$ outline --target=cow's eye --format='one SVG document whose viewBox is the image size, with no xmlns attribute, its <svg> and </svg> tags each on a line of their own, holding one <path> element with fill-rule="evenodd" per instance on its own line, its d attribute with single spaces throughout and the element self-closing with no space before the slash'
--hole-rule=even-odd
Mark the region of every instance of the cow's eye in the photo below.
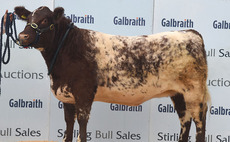
<svg viewBox="0 0 230 142">
<path fill-rule="evenodd" d="M 48 20 L 46 19 L 44 19 L 41 24 L 47 24 Z"/>
</svg>

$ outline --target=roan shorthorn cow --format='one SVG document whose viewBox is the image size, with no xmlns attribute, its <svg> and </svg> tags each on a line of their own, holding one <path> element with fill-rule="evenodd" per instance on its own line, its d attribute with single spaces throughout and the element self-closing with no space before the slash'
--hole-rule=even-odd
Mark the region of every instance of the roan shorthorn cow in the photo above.
<svg viewBox="0 0 230 142">
<path fill-rule="evenodd" d="M 86 130 L 92 103 L 96 101 L 129 105 L 138 105 L 153 98 L 165 97 L 169 96 L 173 102 L 181 123 L 180 142 L 187 142 L 192 119 L 195 123 L 196 127 L 196 142 L 205 142 L 205 135 L 207 104 L 209 100 L 209 95 L 206 84 L 207 76 L 207 63 L 203 40 L 200 34 L 193 30 L 187 30 L 161 33 L 152 35 L 134 36 L 123 36 L 104 34 L 104 33 L 83 29 L 70 25 L 71 21 L 64 16 L 64 9 L 60 7 L 55 8 L 53 12 L 48 7 L 40 7 L 31 13 L 23 7 L 15 7 L 15 13 L 23 20 L 28 21 L 25 29 L 19 34 L 19 38 L 21 45 L 26 46 L 30 45 L 39 50 L 44 58 L 49 70 L 52 91 L 57 98 L 64 103 L 64 109 L 66 125 L 66 130 L 64 138 L 64 142 L 71 142 L 75 117 L 79 124 L 79 134 L 78 141 L 86 142 Z M 56 58 L 56 62 L 52 63 L 57 50 L 60 50 Z M 61 48 L 57 49 L 63 39 L 65 39 Z M 68 35 L 64 36 L 67 30 L 69 31 Z"/>
</svg>

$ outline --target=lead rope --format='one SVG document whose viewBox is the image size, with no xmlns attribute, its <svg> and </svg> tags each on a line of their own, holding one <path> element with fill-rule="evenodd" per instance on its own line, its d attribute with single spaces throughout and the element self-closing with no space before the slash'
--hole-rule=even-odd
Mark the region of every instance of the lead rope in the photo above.
<svg viewBox="0 0 230 142">
<path fill-rule="evenodd" d="M 2 67 L 2 63 L 4 64 L 8 64 L 10 60 L 10 53 L 9 38 L 11 38 L 15 43 L 19 45 L 18 39 L 17 36 L 15 20 L 15 15 L 12 13 L 7 13 L 5 28 L 5 32 L 7 36 L 6 37 L 6 42 L 4 46 L 4 48 L 5 46 L 4 51 L 2 55 L 3 39 L 3 31 L 4 15 L 2 18 L 1 23 L 1 27 L 0 44 L 0 60 L 1 58 L 0 65 L 0 74 L 1 72 L 0 81 L 0 96 L 1 94 L 1 86 L 2 72 L 1 74 Z M 14 30 L 15 36 L 14 38 L 13 36 L 13 30 Z M 12 20 L 10 20 L 10 15 L 12 15 Z M 7 57 L 6 59 L 6 54 L 8 54 Z M 12 26 L 14 26 L 14 29 L 13 28 Z"/>
<path fill-rule="evenodd" d="M 67 36 L 70 30 L 71 29 L 75 26 L 72 26 L 75 24 L 71 23 L 67 26 L 69 27 L 66 32 L 61 41 L 60 44 L 59 44 L 54 56 L 52 59 L 51 64 L 48 70 L 48 75 L 50 75 L 53 68 L 53 64 L 54 65 L 58 54 Z"/>
</svg>

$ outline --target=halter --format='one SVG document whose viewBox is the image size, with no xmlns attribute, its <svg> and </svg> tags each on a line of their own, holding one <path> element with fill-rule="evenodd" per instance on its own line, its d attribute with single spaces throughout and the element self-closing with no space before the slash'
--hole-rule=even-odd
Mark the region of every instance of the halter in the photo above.
<svg viewBox="0 0 230 142">
<path fill-rule="evenodd" d="M 25 26 L 29 26 L 36 31 L 36 37 L 34 41 L 28 45 L 26 46 L 30 46 L 37 43 L 39 41 L 40 35 L 44 32 L 45 32 L 49 30 L 53 30 L 54 28 L 54 24 L 52 24 L 49 26 L 45 28 L 40 29 L 36 23 L 29 23 Z"/>
<path fill-rule="evenodd" d="M 34 31 L 35 29 L 37 33 L 38 32 L 40 34 L 44 32 L 49 30 L 53 30 L 54 28 L 54 24 L 52 24 L 49 26 L 45 28 L 40 29 L 39 27 L 38 29 L 38 25 L 35 23 L 28 23 L 27 26 L 31 26 L 32 29 L 33 27 Z"/>
</svg>

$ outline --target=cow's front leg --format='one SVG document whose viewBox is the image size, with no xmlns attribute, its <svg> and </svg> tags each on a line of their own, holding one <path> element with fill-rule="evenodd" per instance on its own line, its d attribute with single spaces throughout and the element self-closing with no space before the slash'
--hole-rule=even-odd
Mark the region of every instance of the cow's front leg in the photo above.
<svg viewBox="0 0 230 142">
<path fill-rule="evenodd" d="M 78 142 L 86 142 L 87 140 L 87 125 L 89 117 L 91 106 L 87 107 L 89 106 L 81 108 L 76 108 L 77 114 L 77 118 L 79 125 L 79 131 Z"/>
<path fill-rule="evenodd" d="M 75 106 L 72 104 L 68 104 L 64 103 L 64 110 L 66 125 L 66 129 L 65 134 L 63 140 L 63 142 L 72 142 L 73 132 L 74 125 L 75 119 Z"/>
<path fill-rule="evenodd" d="M 88 95 L 83 95 L 80 97 L 76 99 L 76 105 L 74 106 L 76 106 L 75 110 L 76 108 L 77 119 L 79 126 L 79 131 L 78 142 L 86 142 L 87 140 L 87 125 L 89 118 L 90 113 L 92 104 L 93 102 L 94 96 L 95 93 L 90 93 L 93 94 L 93 95 L 86 94 Z M 82 94 L 84 94 L 83 92 Z"/>
</svg>

